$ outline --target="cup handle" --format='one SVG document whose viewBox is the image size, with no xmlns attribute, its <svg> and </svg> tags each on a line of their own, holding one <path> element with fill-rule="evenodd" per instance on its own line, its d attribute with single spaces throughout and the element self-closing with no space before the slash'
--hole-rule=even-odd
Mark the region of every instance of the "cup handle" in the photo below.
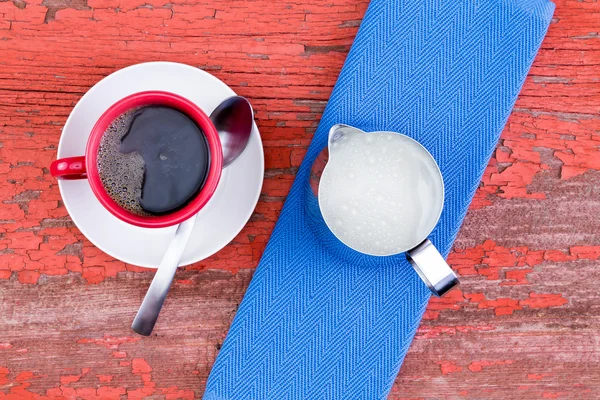
<svg viewBox="0 0 600 400">
<path fill-rule="evenodd" d="M 75 157 L 71 157 L 59 159 L 52 162 L 50 166 L 50 172 L 52 176 L 58 179 L 70 180 L 81 179 L 86 179 L 87 177 L 85 158 L 84 156 L 79 156 Z"/>
<path fill-rule="evenodd" d="M 439 297 L 443 295 L 459 283 L 457 276 L 434 246 L 429 239 L 425 239 L 421 244 L 406 252 L 406 257 L 418 274 L 434 295 Z"/>
</svg>

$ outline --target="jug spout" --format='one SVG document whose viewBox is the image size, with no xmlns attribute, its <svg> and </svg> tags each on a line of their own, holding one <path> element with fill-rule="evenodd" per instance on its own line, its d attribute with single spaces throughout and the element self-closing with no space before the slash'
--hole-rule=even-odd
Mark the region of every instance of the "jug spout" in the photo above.
<svg viewBox="0 0 600 400">
<path fill-rule="evenodd" d="M 340 139 L 349 133 L 360 133 L 364 134 L 365 132 L 357 128 L 348 125 L 342 124 L 335 124 L 330 128 L 328 140 L 328 147 L 331 151 L 331 146 L 335 141 Z"/>
</svg>

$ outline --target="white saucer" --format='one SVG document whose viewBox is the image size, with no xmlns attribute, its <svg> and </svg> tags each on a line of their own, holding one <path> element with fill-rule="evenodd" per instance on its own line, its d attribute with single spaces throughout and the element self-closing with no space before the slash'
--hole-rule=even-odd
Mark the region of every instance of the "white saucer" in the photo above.
<svg viewBox="0 0 600 400">
<path fill-rule="evenodd" d="M 208 114 L 225 98 L 235 95 L 234 91 L 217 78 L 199 69 L 187 65 L 168 62 L 154 62 L 135 65 L 118 71 L 105 78 L 90 89 L 75 106 L 63 129 L 58 149 L 58 158 L 84 155 L 88 135 L 95 122 L 107 108 L 121 98 L 136 92 L 151 90 L 162 90 L 178 94 L 191 100 Z M 250 217 L 258 201 L 264 176 L 264 157 L 261 139 L 255 124 L 251 139 L 243 154 L 224 170 L 217 190 L 207 205 L 201 210 L 182 258 L 181 265 L 188 265 L 207 258 L 227 245 L 242 229 Z M 92 192 L 87 180 L 69 181 L 60 179 L 59 188 L 66 208 L 77 227 L 92 243 L 106 253 L 129 264 L 153 268 L 157 267 L 175 231 L 175 227 L 152 229 L 136 227 L 119 220 L 103 208 Z"/>
</svg>

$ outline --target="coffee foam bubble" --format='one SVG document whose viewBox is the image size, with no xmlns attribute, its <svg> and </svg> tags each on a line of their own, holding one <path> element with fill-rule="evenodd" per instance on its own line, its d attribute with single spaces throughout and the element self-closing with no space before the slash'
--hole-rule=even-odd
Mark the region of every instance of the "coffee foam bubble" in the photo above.
<svg viewBox="0 0 600 400">
<path fill-rule="evenodd" d="M 141 155 L 136 152 L 124 154 L 119 151 L 122 139 L 129 129 L 135 112 L 141 108 L 137 108 L 128 111 L 113 120 L 102 137 L 99 148 L 97 166 L 102 185 L 112 199 L 121 207 L 137 215 L 144 216 L 152 215 L 142 208 L 140 204 L 144 174 L 145 163 Z"/>
</svg>

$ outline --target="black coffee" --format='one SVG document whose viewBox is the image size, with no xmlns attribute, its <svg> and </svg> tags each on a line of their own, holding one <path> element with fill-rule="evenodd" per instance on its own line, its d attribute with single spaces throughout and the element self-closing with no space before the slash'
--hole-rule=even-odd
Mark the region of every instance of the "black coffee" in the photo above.
<svg viewBox="0 0 600 400">
<path fill-rule="evenodd" d="M 121 115 L 110 124 L 101 140 L 98 156 L 98 170 L 103 185 L 110 197 L 122 207 L 138 215 L 154 215 L 172 212 L 185 205 L 201 188 L 207 176 L 210 160 L 210 154 L 204 133 L 189 117 L 175 109 L 161 106 L 148 106 L 128 111 Z"/>
</svg>

